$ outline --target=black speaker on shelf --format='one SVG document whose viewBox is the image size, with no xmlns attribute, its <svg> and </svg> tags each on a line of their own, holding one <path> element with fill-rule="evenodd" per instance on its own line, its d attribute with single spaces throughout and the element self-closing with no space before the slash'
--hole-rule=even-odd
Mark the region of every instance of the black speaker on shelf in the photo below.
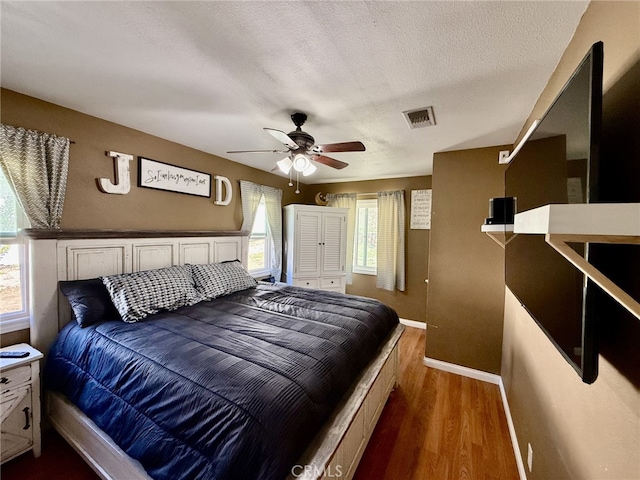
<svg viewBox="0 0 640 480">
<path fill-rule="evenodd" d="M 516 201 L 515 197 L 496 197 L 489 200 L 489 217 L 486 218 L 484 223 L 485 225 L 504 224 L 514 224 L 514 218 Z"/>
</svg>

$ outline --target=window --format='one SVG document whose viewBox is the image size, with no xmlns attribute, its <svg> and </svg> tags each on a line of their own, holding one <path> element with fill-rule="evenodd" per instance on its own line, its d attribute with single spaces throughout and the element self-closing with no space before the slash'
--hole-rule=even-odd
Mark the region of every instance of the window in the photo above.
<svg viewBox="0 0 640 480">
<path fill-rule="evenodd" d="M 0 326 L 2 333 L 29 328 L 28 293 L 28 254 L 24 237 L 18 233 L 18 230 L 27 226 L 27 221 L 4 175 L 0 170 Z"/>
<path fill-rule="evenodd" d="M 367 200 L 358 200 L 356 208 L 356 220 L 354 246 L 354 256 L 353 273 L 376 275 L 377 271 L 376 265 L 377 259 L 377 199 L 369 199 Z"/>
<path fill-rule="evenodd" d="M 271 275 L 271 253 L 273 244 L 266 216 L 266 208 L 264 195 L 262 196 L 255 216 L 252 230 L 249 239 L 248 269 L 250 274 L 256 277 L 267 277 Z"/>
</svg>

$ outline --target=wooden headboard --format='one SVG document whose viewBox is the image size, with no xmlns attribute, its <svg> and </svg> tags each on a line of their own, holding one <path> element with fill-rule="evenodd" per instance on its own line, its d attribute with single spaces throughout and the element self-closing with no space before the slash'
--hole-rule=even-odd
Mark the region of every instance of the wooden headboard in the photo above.
<svg viewBox="0 0 640 480">
<path fill-rule="evenodd" d="M 58 281 L 87 279 L 101 276 L 135 272 L 178 265 L 209 263 L 239 259 L 246 268 L 248 252 L 248 237 L 246 232 L 145 232 L 123 231 L 40 231 L 30 230 L 26 232 L 29 238 L 30 284 L 30 342 L 36 348 L 46 354 L 60 329 L 72 319 L 68 303 L 58 290 Z"/>
</svg>

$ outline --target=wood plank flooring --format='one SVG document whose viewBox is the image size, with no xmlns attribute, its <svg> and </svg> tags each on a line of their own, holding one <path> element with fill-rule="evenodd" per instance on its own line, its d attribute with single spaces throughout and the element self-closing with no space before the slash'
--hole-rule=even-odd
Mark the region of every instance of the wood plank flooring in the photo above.
<svg viewBox="0 0 640 480">
<path fill-rule="evenodd" d="M 512 445 L 498 386 L 423 366 L 425 331 L 408 327 L 400 341 L 400 360 L 399 387 L 391 394 L 355 475 L 355 480 L 411 480 L 464 480 L 469 479 L 514 480 L 519 478 Z"/>
<path fill-rule="evenodd" d="M 517 480 L 518 474 L 498 387 L 478 381 L 423 366 L 425 331 L 408 327 L 400 341 L 400 366 L 399 387 L 391 394 L 355 475 L 355 480 L 448 480 L 486 479 L 491 480 Z M 39 459 L 35 460 L 30 452 L 2 465 L 0 473 L 2 480 L 94 480 L 98 478 L 65 441 L 51 430 L 43 438 L 43 453 Z"/>
<path fill-rule="evenodd" d="M 53 429 L 43 433 L 42 444 L 42 453 L 38 460 L 34 458 L 32 453 L 28 452 L 2 465 L 0 472 L 0 479 L 5 480 L 101 480 L 94 472 L 64 440 Z"/>
</svg>

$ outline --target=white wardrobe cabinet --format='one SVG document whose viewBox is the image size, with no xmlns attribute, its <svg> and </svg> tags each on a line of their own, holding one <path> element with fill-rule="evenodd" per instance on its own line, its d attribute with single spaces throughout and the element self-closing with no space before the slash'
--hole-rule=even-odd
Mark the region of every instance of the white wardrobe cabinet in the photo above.
<svg viewBox="0 0 640 480">
<path fill-rule="evenodd" d="M 286 283 L 296 286 L 318 289 L 335 291 L 344 293 L 346 286 L 345 280 L 346 274 L 346 229 L 347 209 L 310 205 L 291 204 L 284 208 L 284 237 L 285 257 L 284 274 Z"/>
</svg>

